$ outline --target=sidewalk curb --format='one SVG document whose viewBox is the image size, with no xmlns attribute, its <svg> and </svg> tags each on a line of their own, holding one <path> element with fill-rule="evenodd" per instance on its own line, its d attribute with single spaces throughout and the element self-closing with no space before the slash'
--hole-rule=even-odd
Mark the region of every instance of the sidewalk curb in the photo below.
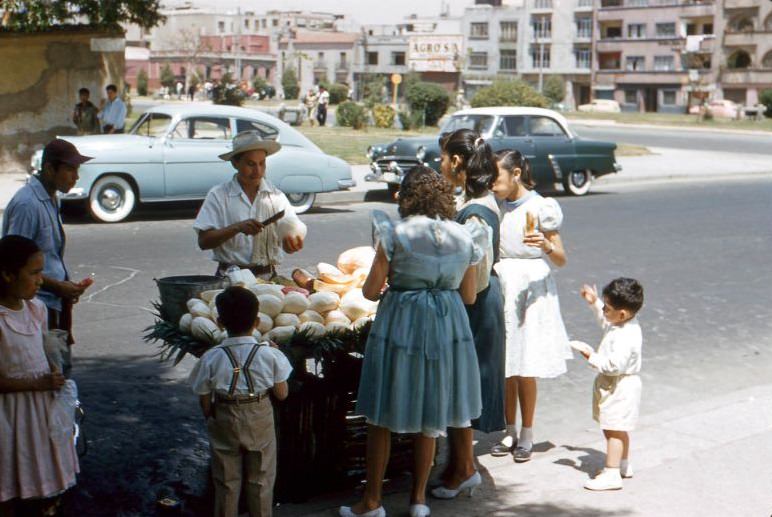
<svg viewBox="0 0 772 517">
<path fill-rule="evenodd" d="M 573 125 L 579 125 L 601 127 L 639 128 L 644 129 L 661 129 L 684 131 L 684 126 L 663 125 L 642 123 L 640 124 L 624 122 L 619 122 L 609 119 L 592 119 L 572 118 L 568 116 L 565 118 Z M 758 130 L 729 129 L 702 127 L 693 127 L 689 126 L 689 131 L 708 133 L 724 133 L 755 136 L 767 136 L 772 140 L 772 131 Z"/>
</svg>

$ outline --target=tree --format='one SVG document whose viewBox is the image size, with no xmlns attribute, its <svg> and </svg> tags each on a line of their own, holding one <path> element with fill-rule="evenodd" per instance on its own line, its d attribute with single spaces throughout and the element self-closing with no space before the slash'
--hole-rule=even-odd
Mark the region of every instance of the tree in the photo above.
<svg viewBox="0 0 772 517">
<path fill-rule="evenodd" d="M 160 81 L 161 85 L 169 88 L 173 88 L 176 82 L 176 78 L 174 74 L 171 69 L 170 65 L 167 62 L 162 68 L 160 74 Z"/>
<path fill-rule="evenodd" d="M 138 95 L 142 96 L 146 96 L 148 93 L 148 77 L 146 72 L 144 68 L 139 70 L 137 77 L 137 91 Z"/>
<path fill-rule="evenodd" d="M 548 107 L 549 101 L 532 87 L 524 81 L 519 80 L 497 80 L 490 86 L 480 89 L 470 101 L 471 107 L 506 106 L 515 106 Z"/>
<path fill-rule="evenodd" d="M 450 103 L 450 98 L 446 90 L 437 84 L 425 82 L 416 82 L 414 81 L 409 83 L 405 90 L 405 97 L 409 105 L 412 112 L 416 114 L 422 113 L 424 118 L 424 124 L 428 126 L 433 126 L 437 124 L 439 120 L 446 112 Z"/>
<path fill-rule="evenodd" d="M 191 84 L 197 84 L 198 80 L 194 79 L 195 69 L 199 63 L 202 54 L 211 51 L 210 45 L 202 40 L 199 33 L 188 29 L 181 29 L 174 39 L 174 47 L 178 53 L 186 59 L 186 72 L 184 88 L 186 92 Z"/>
<path fill-rule="evenodd" d="M 285 70 L 282 79 L 282 87 L 284 91 L 284 95 L 285 99 L 297 99 L 299 94 L 299 90 L 300 88 L 298 83 L 297 76 L 294 69 L 290 67 Z"/>
<path fill-rule="evenodd" d="M 766 117 L 772 117 L 772 89 L 765 89 L 759 96 L 759 102 L 767 107 L 765 113 Z"/>
<path fill-rule="evenodd" d="M 135 24 L 148 29 L 156 26 L 166 19 L 160 14 L 161 0 L 115 0 L 107 1 L 87 0 L 53 1 L 49 0 L 9 1 L 2 2 L 5 12 L 3 19 L 4 28 L 14 31 L 31 32 L 44 31 L 64 25 L 84 25 L 99 29 L 114 31 L 122 30 L 120 24 Z"/>
<path fill-rule="evenodd" d="M 566 84 L 563 78 L 558 75 L 550 75 L 543 84 L 543 95 L 550 100 L 552 104 L 557 104 L 563 101 L 566 95 Z"/>
</svg>

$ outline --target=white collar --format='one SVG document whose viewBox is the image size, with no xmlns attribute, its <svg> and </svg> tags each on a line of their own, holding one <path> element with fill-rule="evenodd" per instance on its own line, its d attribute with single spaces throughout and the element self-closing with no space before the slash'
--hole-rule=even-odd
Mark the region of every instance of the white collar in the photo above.
<svg viewBox="0 0 772 517">
<path fill-rule="evenodd" d="M 228 185 L 227 192 L 230 197 L 237 197 L 244 193 L 243 189 L 237 178 L 237 174 L 234 174 L 231 181 L 226 185 Z M 267 178 L 264 177 L 261 181 L 258 189 L 258 193 L 272 193 L 275 191 L 274 187 Z"/>
<path fill-rule="evenodd" d="M 257 344 L 256 338 L 252 336 L 241 336 L 239 337 L 229 337 L 224 339 L 218 346 L 242 345 L 243 344 Z"/>
</svg>

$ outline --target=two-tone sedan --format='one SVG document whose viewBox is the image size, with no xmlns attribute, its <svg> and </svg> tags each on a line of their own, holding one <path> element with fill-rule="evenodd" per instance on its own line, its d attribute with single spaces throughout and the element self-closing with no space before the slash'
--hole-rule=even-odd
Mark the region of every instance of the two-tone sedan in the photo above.
<svg viewBox="0 0 772 517">
<path fill-rule="evenodd" d="M 273 116 L 252 109 L 200 104 L 159 105 L 144 113 L 126 134 L 62 137 L 74 144 L 81 154 L 95 158 L 79 167 L 80 178 L 75 187 L 61 197 L 64 203 L 86 202 L 92 217 L 101 222 L 118 222 L 129 216 L 139 202 L 146 203 L 203 199 L 212 187 L 231 178 L 236 172 L 230 163 L 220 160 L 218 155 L 231 151 L 233 136 L 243 130 L 258 130 L 264 138 L 280 141 L 283 149 L 267 158 L 267 178 L 284 192 L 298 213 L 303 213 L 313 205 L 316 193 L 343 190 L 354 187 L 350 165 L 339 158 L 327 155 L 298 131 Z M 31 167 L 33 174 L 39 169 L 42 155 L 39 151 L 32 156 Z"/>
<path fill-rule="evenodd" d="M 468 109 L 455 112 L 442 126 L 438 135 L 433 137 L 399 138 L 391 143 L 372 146 L 366 151 L 371 163 L 371 173 L 367 177 L 367 181 L 380 181 L 388 183 L 390 191 L 396 191 L 403 175 L 414 165 L 423 164 L 439 171 L 440 160 L 439 135 L 451 132 L 464 128 L 475 130 L 497 151 L 504 149 L 518 150 L 528 158 L 532 167 L 533 178 L 540 190 L 552 189 L 557 182 L 570 194 L 580 196 L 589 192 L 593 179 L 603 175 L 622 171 L 615 158 L 616 143 L 586 139 L 577 136 L 570 128 L 565 118 L 558 113 L 548 109 L 520 107 L 493 107 Z"/>
</svg>

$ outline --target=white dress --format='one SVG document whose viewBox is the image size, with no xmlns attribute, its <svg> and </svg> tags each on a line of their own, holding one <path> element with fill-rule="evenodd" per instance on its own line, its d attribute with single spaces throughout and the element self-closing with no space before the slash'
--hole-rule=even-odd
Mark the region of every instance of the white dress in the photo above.
<svg viewBox="0 0 772 517">
<path fill-rule="evenodd" d="M 598 299 L 592 308 L 605 333 L 597 351 L 592 353 L 588 360 L 589 364 L 599 372 L 594 382 L 593 397 L 593 418 L 600 423 L 601 430 L 632 431 L 636 426 L 639 413 L 641 393 L 641 380 L 638 374 L 641 368 L 642 332 L 636 317 L 620 325 L 612 325 L 604 318 L 602 310 L 603 303 Z"/>
<path fill-rule="evenodd" d="M 543 232 L 560 230 L 563 219 L 563 214 L 557 202 L 551 198 L 545 198 L 534 192 L 530 192 L 525 197 L 513 202 L 505 201 L 500 205 L 501 219 L 501 258 L 494 268 L 500 279 L 504 296 L 506 335 L 506 377 L 519 376 L 525 377 L 554 378 L 566 372 L 566 360 L 573 357 L 560 310 L 557 288 L 548 263 L 542 250 L 523 244 L 527 211 L 537 218 L 537 229 Z"/>
</svg>

